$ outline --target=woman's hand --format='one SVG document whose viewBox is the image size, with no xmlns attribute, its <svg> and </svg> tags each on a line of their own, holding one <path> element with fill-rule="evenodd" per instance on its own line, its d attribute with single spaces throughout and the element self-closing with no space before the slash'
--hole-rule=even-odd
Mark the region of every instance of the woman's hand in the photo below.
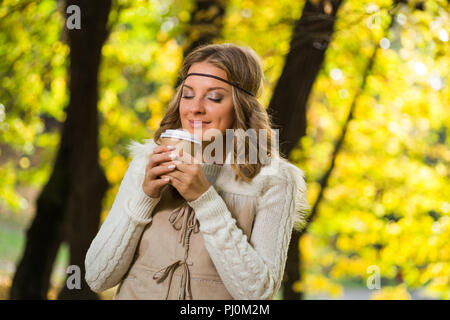
<svg viewBox="0 0 450 320">
<path fill-rule="evenodd" d="M 163 187 L 169 183 L 169 180 L 162 177 L 162 175 L 172 172 L 175 168 L 175 164 L 173 162 L 174 157 L 175 159 L 175 154 L 173 153 L 174 147 L 168 146 L 159 146 L 155 147 L 148 163 L 146 167 L 145 176 L 142 186 L 144 193 L 148 196 L 153 198 L 157 198 L 160 196 L 162 187 Z"/>
<path fill-rule="evenodd" d="M 210 188 L 210 184 L 198 161 L 187 153 L 183 154 L 181 149 L 181 155 L 179 158 L 184 161 L 174 160 L 177 169 L 160 177 L 164 178 L 168 177 L 170 180 L 170 184 L 174 186 L 186 201 L 194 201 Z"/>
</svg>

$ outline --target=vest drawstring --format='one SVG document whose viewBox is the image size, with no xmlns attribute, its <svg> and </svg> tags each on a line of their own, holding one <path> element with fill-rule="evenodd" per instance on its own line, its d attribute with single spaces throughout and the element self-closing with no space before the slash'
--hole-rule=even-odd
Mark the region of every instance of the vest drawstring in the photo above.
<svg viewBox="0 0 450 320">
<path fill-rule="evenodd" d="M 190 236 L 192 232 L 197 233 L 199 232 L 199 223 L 195 216 L 194 210 L 185 202 L 170 213 L 169 220 L 176 230 L 181 230 L 179 241 L 185 249 L 185 254 L 183 260 L 178 260 L 158 271 L 152 278 L 159 283 L 163 281 L 169 276 L 169 281 L 166 294 L 166 301 L 168 298 L 173 275 L 178 267 L 182 267 L 183 271 L 180 284 L 178 296 L 178 300 L 192 299 L 192 296 L 190 282 L 190 274 L 189 265 L 194 264 L 187 262 L 189 248 Z"/>
</svg>

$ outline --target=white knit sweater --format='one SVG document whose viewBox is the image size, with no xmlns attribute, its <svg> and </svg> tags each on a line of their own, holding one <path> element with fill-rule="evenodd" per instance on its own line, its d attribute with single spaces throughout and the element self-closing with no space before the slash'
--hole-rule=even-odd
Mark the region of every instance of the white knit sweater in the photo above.
<svg viewBox="0 0 450 320">
<path fill-rule="evenodd" d="M 306 186 L 303 171 L 286 161 L 280 161 L 276 174 L 268 174 L 265 168 L 249 183 L 234 180 L 234 172 L 229 164 L 224 164 L 211 187 L 197 199 L 188 203 L 195 211 L 206 248 L 225 286 L 234 299 L 272 299 L 280 287 L 284 272 L 288 248 L 293 228 L 299 230 L 304 227 L 309 210 L 306 194 Z M 118 285 L 130 266 L 145 225 L 151 222 L 153 210 L 160 199 L 150 198 L 141 190 L 146 165 L 155 144 L 150 138 L 145 144 L 133 143 L 130 148 L 134 157 L 123 179 L 112 207 L 90 247 L 85 258 L 86 273 L 85 278 L 91 289 L 97 293 Z M 238 202 L 242 197 L 253 196 L 257 199 L 257 209 L 250 240 L 237 225 L 222 197 L 227 196 Z M 209 180 L 216 173 L 215 166 L 201 165 Z"/>
</svg>

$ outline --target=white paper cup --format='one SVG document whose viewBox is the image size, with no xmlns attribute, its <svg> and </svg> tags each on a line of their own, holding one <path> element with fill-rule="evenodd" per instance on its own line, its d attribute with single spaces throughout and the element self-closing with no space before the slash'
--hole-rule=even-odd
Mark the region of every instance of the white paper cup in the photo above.
<svg viewBox="0 0 450 320">
<path fill-rule="evenodd" d="M 174 153 L 175 151 L 178 156 L 181 150 L 183 150 L 183 153 L 187 153 L 193 157 L 195 157 L 196 153 L 201 152 L 201 141 L 194 135 L 186 131 L 179 129 L 168 129 L 162 133 L 160 137 L 161 139 L 161 145 L 171 145 L 175 147 Z"/>
</svg>

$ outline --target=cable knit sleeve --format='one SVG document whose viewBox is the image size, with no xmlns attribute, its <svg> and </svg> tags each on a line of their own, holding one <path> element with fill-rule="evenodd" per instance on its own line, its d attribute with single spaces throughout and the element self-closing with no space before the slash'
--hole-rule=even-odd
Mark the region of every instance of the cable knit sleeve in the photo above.
<svg viewBox="0 0 450 320">
<path fill-rule="evenodd" d="M 284 166 L 280 175 L 271 176 L 267 179 L 261 196 L 258 200 L 258 205 L 250 241 L 236 224 L 224 201 L 212 186 L 197 199 L 188 203 L 194 208 L 207 249 L 225 286 L 233 298 L 243 300 L 261 300 L 272 299 L 280 288 L 285 266 L 289 244 L 299 203 L 306 203 L 305 194 L 306 185 L 303 179 L 296 181 L 296 176 L 291 174 L 291 170 Z M 295 197 L 302 197 L 301 202 Z"/>
<path fill-rule="evenodd" d="M 128 269 L 134 255 L 138 242 L 146 224 L 150 223 L 152 219 L 151 215 L 154 208 L 161 198 L 150 198 L 142 191 L 142 183 L 146 167 L 142 167 L 142 159 L 139 160 L 135 158 L 131 163 L 121 183 L 120 187 L 109 213 L 96 236 L 93 240 L 87 253 L 85 259 L 85 264 L 86 272 L 85 279 L 91 289 L 95 292 L 100 292 L 115 286 L 119 283 Z"/>
</svg>

